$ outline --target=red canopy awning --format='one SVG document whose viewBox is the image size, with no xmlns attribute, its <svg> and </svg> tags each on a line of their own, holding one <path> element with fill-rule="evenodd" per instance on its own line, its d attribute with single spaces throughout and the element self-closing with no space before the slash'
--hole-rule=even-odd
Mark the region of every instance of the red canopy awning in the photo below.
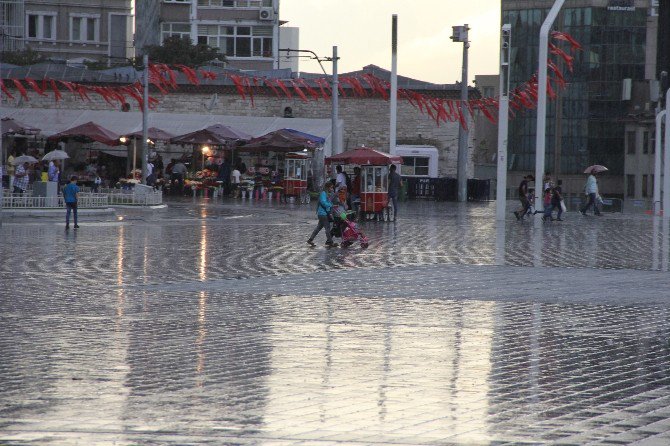
<svg viewBox="0 0 670 446">
<path fill-rule="evenodd" d="M 365 165 L 374 165 L 378 166 L 394 164 L 402 164 L 402 158 L 399 156 L 395 156 L 367 147 L 360 147 L 324 159 L 326 164 L 342 164 Z"/>
<path fill-rule="evenodd" d="M 155 127 L 149 127 L 147 131 L 148 138 L 152 140 L 163 141 L 168 141 L 176 135 L 174 135 L 163 130 Z M 142 131 L 137 131 L 126 136 L 129 138 L 142 138 Z"/>
<path fill-rule="evenodd" d="M 251 139 L 251 136 L 243 132 L 224 125 L 217 124 L 197 131 L 175 137 L 170 140 L 172 143 L 185 144 L 204 144 L 220 146 L 226 146 L 239 141 L 243 141 Z"/>
<path fill-rule="evenodd" d="M 96 141 L 111 146 L 120 145 L 119 135 L 93 122 L 88 122 L 78 126 L 76 126 L 51 136 L 47 139 L 56 140 L 64 138 L 79 138 L 87 140 Z"/>
<path fill-rule="evenodd" d="M 290 129 L 280 129 L 253 139 L 243 146 L 238 149 L 241 151 L 255 151 L 292 152 L 304 149 L 313 150 L 322 145 L 325 140 L 320 137 L 300 132 Z"/>
<path fill-rule="evenodd" d="M 15 120 L 12 118 L 2 118 L 1 123 L 1 129 L 2 135 L 13 134 L 34 135 L 39 133 L 40 129 L 32 127 Z"/>
</svg>

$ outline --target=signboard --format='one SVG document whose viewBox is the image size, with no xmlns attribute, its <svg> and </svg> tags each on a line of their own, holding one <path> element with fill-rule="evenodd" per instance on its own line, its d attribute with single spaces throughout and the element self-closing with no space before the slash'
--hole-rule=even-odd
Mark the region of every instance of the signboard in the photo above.
<svg viewBox="0 0 670 446">
<path fill-rule="evenodd" d="M 607 8 L 608 11 L 635 11 L 635 0 L 609 0 Z"/>
</svg>

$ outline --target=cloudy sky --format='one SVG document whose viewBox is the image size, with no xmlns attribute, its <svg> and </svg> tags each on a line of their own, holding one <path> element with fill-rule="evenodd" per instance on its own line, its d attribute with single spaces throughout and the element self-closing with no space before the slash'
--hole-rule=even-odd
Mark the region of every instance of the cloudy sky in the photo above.
<svg viewBox="0 0 670 446">
<path fill-rule="evenodd" d="M 300 48 L 314 51 L 320 56 L 331 56 L 333 44 L 338 46 L 340 72 L 357 70 L 368 64 L 373 64 L 389 69 L 391 64 L 391 15 L 397 13 L 399 24 L 399 51 L 398 68 L 399 74 L 437 83 L 452 83 L 461 78 L 462 44 L 451 42 L 452 26 L 468 24 L 470 28 L 469 79 L 471 84 L 475 74 L 497 74 L 499 57 L 498 50 L 500 15 L 500 0 L 280 0 L 280 19 L 288 21 L 288 26 L 300 27 Z M 315 61 L 301 61 L 300 66 L 301 71 L 319 72 L 320 68 Z"/>
</svg>

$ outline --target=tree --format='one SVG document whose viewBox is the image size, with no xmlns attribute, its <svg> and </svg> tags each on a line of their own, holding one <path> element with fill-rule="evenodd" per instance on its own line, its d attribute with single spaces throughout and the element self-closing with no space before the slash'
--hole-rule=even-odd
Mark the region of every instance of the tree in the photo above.
<svg viewBox="0 0 670 446">
<path fill-rule="evenodd" d="M 46 61 L 46 59 L 43 55 L 27 46 L 24 50 L 5 52 L 2 55 L 2 62 L 5 63 L 22 66 L 32 65 Z"/>
<path fill-rule="evenodd" d="M 198 44 L 194 45 L 189 37 L 172 36 L 164 40 L 161 46 L 154 45 L 146 47 L 145 51 L 152 63 L 181 64 L 193 67 L 197 67 L 217 58 L 222 61 L 225 61 L 225 56 L 216 48 L 211 47 L 206 44 Z"/>
</svg>

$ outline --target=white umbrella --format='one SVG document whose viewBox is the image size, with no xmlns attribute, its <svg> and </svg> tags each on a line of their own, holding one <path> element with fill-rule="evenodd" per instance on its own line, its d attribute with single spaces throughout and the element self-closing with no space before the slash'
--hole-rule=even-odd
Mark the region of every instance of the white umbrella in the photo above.
<svg viewBox="0 0 670 446">
<path fill-rule="evenodd" d="M 585 173 L 599 173 L 607 171 L 609 169 L 602 165 L 593 165 L 588 167 L 587 167 L 584 172 Z"/>
<path fill-rule="evenodd" d="M 70 157 L 69 156 L 65 151 L 61 150 L 54 150 L 50 152 L 44 155 L 45 156 L 41 159 L 44 161 L 61 160 L 67 159 Z"/>
<path fill-rule="evenodd" d="M 27 155 L 22 155 L 15 158 L 14 157 L 13 164 L 15 165 L 22 164 L 26 162 L 31 163 L 37 163 L 38 161 L 37 159 L 31 156 Z"/>
</svg>

